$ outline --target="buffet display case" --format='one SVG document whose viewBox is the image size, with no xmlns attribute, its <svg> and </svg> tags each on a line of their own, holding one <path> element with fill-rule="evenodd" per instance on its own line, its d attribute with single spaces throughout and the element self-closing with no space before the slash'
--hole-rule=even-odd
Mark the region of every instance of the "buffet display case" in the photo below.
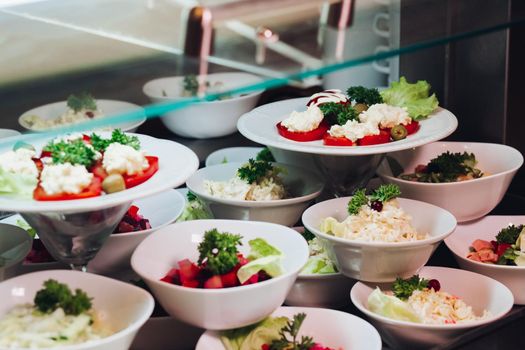
<svg viewBox="0 0 525 350">
<path fill-rule="evenodd" d="M 159 180 L 146 186 L 151 195 L 169 188 L 182 185 L 198 165 L 203 167 L 209 154 L 227 147 L 268 147 L 278 162 L 318 170 L 326 185 L 321 199 L 347 196 L 370 183 L 377 184 L 376 170 L 388 153 L 412 149 L 439 140 L 506 144 L 524 154 L 525 144 L 520 132 L 525 127 L 520 108 L 525 93 L 523 60 L 525 56 L 525 4 L 509 0 L 219 0 L 8 0 L 0 3 L 0 21 L 6 29 L 0 36 L 0 97 L 2 114 L 0 148 L 11 147 L 17 140 L 37 144 L 61 134 L 116 127 L 142 134 L 141 141 L 167 158 L 177 155 L 185 160 L 173 160 L 170 168 L 178 178 L 170 178 L 164 169 Z M 409 81 L 428 80 L 442 108 L 429 126 L 400 147 L 331 149 L 318 145 L 300 147 L 268 134 L 263 123 L 275 122 L 305 105 L 311 95 L 326 89 L 341 89 L 357 85 L 383 90 L 403 77 Z M 106 212 L 107 226 L 115 227 L 112 217 L 121 217 L 130 203 L 145 194 L 136 191 L 107 205 L 94 202 L 75 211 L 65 205 L 29 206 L 0 198 L 0 210 L 13 224 L 12 212 L 19 212 L 41 235 L 53 255 L 67 256 L 62 261 L 84 271 L 87 263 L 104 243 L 105 228 L 93 227 L 90 256 L 74 260 L 49 237 L 58 230 L 64 237 L 72 230 L 87 240 L 91 234 L 79 233 L 94 212 Z M 500 348 L 524 345 L 519 333 L 525 321 L 524 307 L 516 305 L 503 319 L 474 329 L 436 347 L 442 349 Z M 151 318 L 141 330 L 130 349 L 193 349 L 203 331 L 166 316 Z M 67 97 L 87 93 L 94 96 L 104 116 L 73 123 L 49 122 L 63 111 Z M 513 182 L 491 215 L 522 215 L 525 204 L 525 171 L 516 172 Z M 452 254 L 442 242 L 428 264 L 459 268 Z M 93 271 L 127 281 L 137 278 L 132 271 L 106 271 L 99 257 Z M 365 318 L 348 300 L 343 310 Z M 176 142 L 181 148 L 157 142 L 152 137 Z M 23 273 L 48 267 L 23 266 Z M 382 341 L 385 349 L 396 348 L 386 340 Z M 107 250 L 99 255 L 111 258 Z"/>
</svg>

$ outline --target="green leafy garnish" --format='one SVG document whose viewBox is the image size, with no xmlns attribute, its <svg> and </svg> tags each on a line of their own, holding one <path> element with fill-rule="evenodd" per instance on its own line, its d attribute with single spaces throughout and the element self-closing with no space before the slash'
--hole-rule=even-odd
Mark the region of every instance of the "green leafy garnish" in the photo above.
<svg viewBox="0 0 525 350">
<path fill-rule="evenodd" d="M 499 243 L 515 244 L 520 234 L 524 228 L 524 225 L 520 225 L 516 226 L 514 225 L 510 225 L 500 230 L 496 237 L 496 241 Z"/>
<path fill-rule="evenodd" d="M 134 149 L 139 150 L 140 148 L 140 142 L 137 136 L 127 135 L 119 129 L 114 129 L 110 139 L 105 139 L 98 135 L 94 133 L 90 136 L 92 146 L 95 150 L 103 152 L 111 143 L 119 143 L 123 145 L 127 145 L 134 148 Z"/>
<path fill-rule="evenodd" d="M 315 238 L 315 236 L 312 232 L 305 228 L 304 229 L 304 233 L 303 231 L 302 235 L 305 239 L 305 240 L 309 242 L 310 241 Z"/>
<path fill-rule="evenodd" d="M 385 103 L 395 106 L 405 107 L 410 117 L 415 120 L 420 120 L 425 118 L 433 112 L 438 106 L 438 100 L 435 94 L 430 95 L 430 84 L 425 81 L 419 81 L 413 84 L 407 82 L 406 78 L 402 76 L 398 82 L 392 82 L 389 88 L 380 93 Z"/>
<path fill-rule="evenodd" d="M 328 123 L 332 125 L 336 124 L 340 125 L 344 125 L 347 121 L 352 120 L 356 120 L 358 115 L 354 108 L 348 104 L 342 104 L 331 102 L 327 103 L 323 103 L 319 107 Z"/>
<path fill-rule="evenodd" d="M 81 138 L 67 142 L 62 140 L 56 143 L 53 141 L 49 142 L 44 148 L 44 151 L 50 152 L 54 164 L 59 164 L 70 163 L 74 165 L 83 165 L 87 167 L 91 166 L 95 161 L 96 154 L 93 148 L 89 147 Z"/>
<path fill-rule="evenodd" d="M 354 215 L 358 214 L 362 206 L 368 204 L 368 198 L 366 195 L 365 189 L 360 189 L 355 191 L 351 199 L 348 204 L 348 211 L 350 215 Z"/>
<path fill-rule="evenodd" d="M 232 270 L 238 264 L 238 251 L 237 246 L 242 244 L 240 235 L 220 232 L 216 229 L 213 229 L 205 232 L 203 240 L 198 246 L 199 256 L 198 263 L 202 264 L 206 261 L 206 269 L 214 275 L 224 274 Z"/>
<path fill-rule="evenodd" d="M 68 107 L 76 112 L 83 110 L 97 110 L 97 105 L 95 100 L 90 94 L 86 92 L 82 92 L 77 96 L 72 94 L 68 97 L 67 102 Z"/>
<path fill-rule="evenodd" d="M 188 201 L 193 201 L 197 199 L 196 195 L 193 192 L 189 191 L 188 191 L 186 195 Z"/>
<path fill-rule="evenodd" d="M 269 149 L 268 147 L 264 147 L 256 156 L 256 159 L 257 161 L 274 162 L 276 161 L 273 155 Z"/>
<path fill-rule="evenodd" d="M 419 275 L 415 275 L 407 279 L 396 278 L 392 289 L 396 297 L 406 300 L 411 296 L 414 291 L 418 290 L 422 290 L 428 287 L 429 280 L 424 279 L 419 277 Z"/>
<path fill-rule="evenodd" d="M 385 184 L 387 185 L 382 185 L 375 190 L 369 197 L 371 201 L 379 201 L 383 203 L 388 201 L 401 195 L 401 192 L 398 186 L 394 184 Z"/>
<path fill-rule="evenodd" d="M 300 313 L 293 316 L 293 320 L 289 320 L 286 325 L 278 332 L 281 338 L 277 340 L 273 340 L 270 346 L 270 350 L 309 350 L 314 344 L 313 337 L 303 336 L 298 340 L 298 333 L 301 326 L 306 316 L 306 313 Z"/>
<path fill-rule="evenodd" d="M 188 75 L 184 77 L 183 82 L 183 88 L 186 93 L 190 96 L 196 96 L 198 92 L 199 84 L 198 80 L 196 75 Z"/>
<path fill-rule="evenodd" d="M 269 172 L 273 171 L 273 166 L 270 162 L 264 161 L 260 161 L 252 159 L 249 159 L 248 163 L 244 165 L 237 170 L 237 174 L 240 179 L 245 181 L 250 184 L 259 182 L 263 178 L 267 176 Z"/>
<path fill-rule="evenodd" d="M 354 101 L 355 103 L 359 103 L 364 104 L 368 106 L 375 104 L 383 103 L 383 99 L 379 92 L 375 87 L 370 89 L 362 86 L 355 86 L 347 89 L 347 94 L 350 100 Z"/>
<path fill-rule="evenodd" d="M 50 279 L 44 282 L 44 289 L 39 290 L 36 294 L 34 300 L 34 304 L 38 310 L 44 313 L 51 313 L 61 307 L 67 315 L 78 315 L 92 308 L 91 300 L 84 291 L 77 289 L 75 290 L 75 294 L 73 294 L 67 285 L 60 283 L 52 279 Z"/>
</svg>

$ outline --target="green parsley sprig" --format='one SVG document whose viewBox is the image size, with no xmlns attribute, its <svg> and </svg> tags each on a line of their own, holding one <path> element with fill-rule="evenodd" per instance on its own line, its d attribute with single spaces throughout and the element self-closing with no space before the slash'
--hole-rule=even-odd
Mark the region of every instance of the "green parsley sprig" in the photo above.
<svg viewBox="0 0 525 350">
<path fill-rule="evenodd" d="M 102 152 L 112 143 L 119 143 L 123 145 L 127 145 L 134 148 L 134 149 L 139 150 L 140 148 L 140 141 L 137 136 L 128 135 L 123 132 L 119 129 L 114 129 L 110 139 L 106 139 L 94 133 L 90 135 L 91 144 L 95 150 Z"/>
<path fill-rule="evenodd" d="M 315 345 L 312 337 L 302 336 L 299 340 L 298 333 L 306 317 L 306 313 L 300 313 L 293 316 L 293 320 L 289 320 L 286 325 L 279 332 L 281 339 L 273 340 L 270 346 L 270 350 L 308 350 Z"/>
<path fill-rule="evenodd" d="M 500 230 L 500 231 L 496 236 L 496 241 L 499 243 L 516 244 L 516 242 L 525 225 L 510 225 L 506 227 Z"/>
<path fill-rule="evenodd" d="M 66 141 L 62 140 L 56 143 L 52 140 L 45 146 L 43 150 L 50 153 L 54 164 L 59 164 L 70 163 L 74 165 L 82 165 L 89 167 L 95 162 L 96 154 L 93 148 L 89 147 L 82 139 L 76 139 L 71 141 Z"/>
<path fill-rule="evenodd" d="M 232 270 L 238 264 L 238 251 L 237 246 L 242 245 L 240 235 L 228 233 L 221 233 L 216 228 L 205 232 L 203 240 L 198 246 L 199 256 L 198 262 L 201 264 L 205 263 L 206 269 L 214 275 L 224 274 Z"/>
<path fill-rule="evenodd" d="M 76 289 L 74 295 L 67 285 L 52 279 L 50 279 L 44 282 L 44 288 L 37 292 L 34 299 L 34 304 L 38 310 L 44 313 L 51 313 L 61 307 L 67 315 L 78 315 L 91 309 L 92 305 L 91 301 L 92 299 L 83 291 L 79 289 Z"/>
<path fill-rule="evenodd" d="M 365 191 L 367 190 L 363 189 L 360 189 L 355 191 L 351 199 L 348 204 L 348 208 L 347 209 L 350 215 L 357 215 L 363 205 L 368 205 L 369 201 Z"/>
<path fill-rule="evenodd" d="M 187 95 L 192 96 L 192 97 L 197 95 L 199 86 L 199 83 L 196 75 L 188 75 L 184 77 L 183 82 L 183 88 Z"/>
<path fill-rule="evenodd" d="M 365 189 L 359 189 L 355 191 L 351 199 L 348 203 L 347 211 L 351 215 L 357 215 L 363 205 L 367 205 L 371 206 L 375 202 L 384 203 L 401 195 L 401 192 L 398 186 L 393 184 L 388 184 L 380 186 L 369 195 L 367 197 Z M 372 206 L 372 208 L 376 208 L 378 206 Z M 378 211 L 381 211 L 382 205 L 380 210 L 379 208 Z"/>
<path fill-rule="evenodd" d="M 411 296 L 414 291 L 418 290 L 422 290 L 428 288 L 429 280 L 419 277 L 419 275 L 415 275 L 407 279 L 397 278 L 396 279 L 393 285 L 392 290 L 395 296 L 401 299 L 407 300 Z"/>
<path fill-rule="evenodd" d="M 371 201 L 379 201 L 383 203 L 384 203 L 392 199 L 400 196 L 401 192 L 398 186 L 394 184 L 385 184 L 387 185 L 382 185 L 375 190 L 369 197 Z"/>
<path fill-rule="evenodd" d="M 250 184 L 257 183 L 265 177 L 274 170 L 273 166 L 270 162 L 259 160 L 249 159 L 248 163 L 244 165 L 237 170 L 237 174 L 240 179 L 245 181 Z"/>
<path fill-rule="evenodd" d="M 319 107 L 328 123 L 331 125 L 337 124 L 342 125 L 346 124 L 347 121 L 352 120 L 356 120 L 358 115 L 354 108 L 349 104 L 342 104 L 331 102 L 327 103 L 322 103 Z"/>
<path fill-rule="evenodd" d="M 354 101 L 356 103 L 361 103 L 370 106 L 374 104 L 383 103 L 383 99 L 377 89 L 373 88 L 370 89 L 362 86 L 355 86 L 347 89 L 347 94 L 350 100 Z"/>
<path fill-rule="evenodd" d="M 269 149 L 268 147 L 264 147 L 256 156 L 256 159 L 257 161 L 274 162 L 276 161 L 273 155 Z"/>
<path fill-rule="evenodd" d="M 82 110 L 96 110 L 97 106 L 96 102 L 92 95 L 86 92 L 81 92 L 78 96 L 73 94 L 68 97 L 67 102 L 67 106 L 75 112 L 78 112 Z"/>
</svg>

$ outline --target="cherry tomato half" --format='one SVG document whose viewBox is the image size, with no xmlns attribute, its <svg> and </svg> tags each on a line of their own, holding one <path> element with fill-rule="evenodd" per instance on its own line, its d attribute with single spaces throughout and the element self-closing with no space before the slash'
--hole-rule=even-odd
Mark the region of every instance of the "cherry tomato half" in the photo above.
<svg viewBox="0 0 525 350">
<path fill-rule="evenodd" d="M 290 131 L 279 122 L 276 126 L 280 135 L 288 139 L 300 142 L 306 142 L 310 141 L 321 140 L 329 128 L 329 125 L 323 121 L 316 129 L 306 132 L 296 132 Z"/>
</svg>

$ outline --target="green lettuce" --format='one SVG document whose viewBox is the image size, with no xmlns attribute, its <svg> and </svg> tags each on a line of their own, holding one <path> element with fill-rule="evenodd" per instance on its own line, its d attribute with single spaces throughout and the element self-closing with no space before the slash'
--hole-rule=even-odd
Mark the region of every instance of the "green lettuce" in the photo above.
<svg viewBox="0 0 525 350">
<path fill-rule="evenodd" d="M 33 192 L 37 185 L 37 178 L 23 174 L 14 174 L 10 172 L 6 171 L 0 166 L 0 194 L 5 195 L 15 195 L 17 196 L 31 198 L 33 194 Z"/>
<path fill-rule="evenodd" d="M 375 313 L 388 318 L 403 321 L 419 323 L 423 321 L 407 303 L 394 296 L 385 294 L 377 287 L 368 297 L 368 309 Z"/>
<path fill-rule="evenodd" d="M 226 350 L 260 350 L 264 344 L 268 344 L 275 340 L 280 338 L 280 330 L 287 325 L 288 319 L 287 317 L 269 317 L 264 320 L 254 325 L 249 326 L 237 329 L 224 331 L 220 333 L 220 338 Z"/>
<path fill-rule="evenodd" d="M 269 276 L 274 277 L 282 274 L 283 270 L 281 264 L 283 256 L 282 252 L 277 249 L 261 238 L 256 238 L 248 242 L 251 248 L 251 251 L 247 258 L 251 261 L 243 266 L 237 271 L 237 276 L 241 284 L 248 280 L 252 276 L 260 271 L 264 270 Z"/>
<path fill-rule="evenodd" d="M 325 258 L 317 256 L 314 256 L 309 258 L 307 262 L 299 274 L 323 274 L 336 273 L 337 271 L 335 268 L 334 264 L 329 261 Z"/>
<path fill-rule="evenodd" d="M 402 107 L 406 107 L 409 115 L 413 120 L 420 120 L 429 116 L 438 106 L 439 102 L 435 94 L 430 95 L 430 84 L 425 81 L 419 81 L 413 84 L 406 81 L 405 77 L 401 77 L 399 82 L 392 82 L 389 88 L 381 91 L 381 95 L 385 103 L 391 105 Z"/>
<path fill-rule="evenodd" d="M 189 221 L 193 220 L 204 219 L 213 219 L 213 216 L 208 208 L 198 199 L 194 199 L 187 202 L 183 212 L 177 220 L 177 222 Z"/>
</svg>

